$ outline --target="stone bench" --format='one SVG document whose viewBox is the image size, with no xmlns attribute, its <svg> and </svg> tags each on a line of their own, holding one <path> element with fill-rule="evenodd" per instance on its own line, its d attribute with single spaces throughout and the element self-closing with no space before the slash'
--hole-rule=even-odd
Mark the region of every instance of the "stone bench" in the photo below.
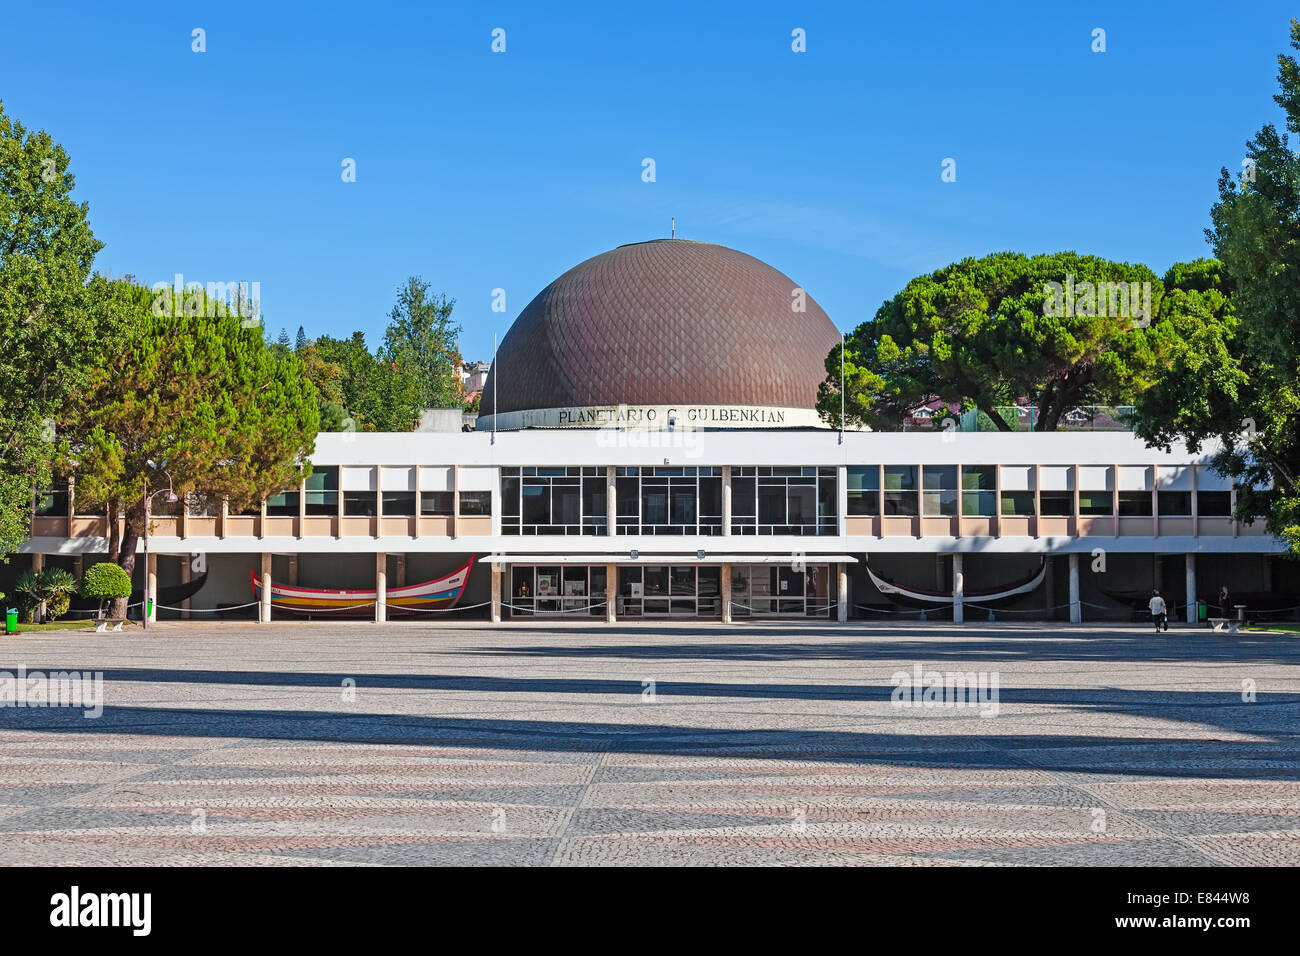
<svg viewBox="0 0 1300 956">
<path fill-rule="evenodd" d="M 1239 629 L 1240 623 L 1236 618 L 1216 617 L 1211 617 L 1207 619 L 1210 626 L 1213 631 L 1218 632 L 1237 633 Z"/>
<path fill-rule="evenodd" d="M 127 618 L 95 618 L 96 624 L 95 631 L 99 633 L 109 630 L 109 625 L 115 625 L 110 629 L 115 632 L 121 632 Z"/>
</svg>

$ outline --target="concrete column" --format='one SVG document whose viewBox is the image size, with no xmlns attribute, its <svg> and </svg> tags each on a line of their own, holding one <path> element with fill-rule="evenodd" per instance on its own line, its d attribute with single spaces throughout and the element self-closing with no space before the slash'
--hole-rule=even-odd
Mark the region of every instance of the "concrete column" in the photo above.
<svg viewBox="0 0 1300 956">
<path fill-rule="evenodd" d="M 33 553 L 31 556 L 31 568 L 35 573 L 44 569 L 44 555 L 41 553 Z"/>
<path fill-rule="evenodd" d="M 375 620 L 377 624 L 386 622 L 387 580 L 387 553 L 377 552 L 375 570 L 376 578 L 376 591 Z"/>
<path fill-rule="evenodd" d="M 407 582 L 406 575 L 406 553 L 401 553 L 396 556 L 395 578 L 395 586 L 400 588 L 405 586 Z"/>
<path fill-rule="evenodd" d="M 1197 590 L 1196 573 L 1196 555 L 1188 552 L 1185 556 L 1185 591 L 1187 607 L 1186 614 L 1186 621 L 1190 624 L 1197 624 L 1196 594 Z"/>
<path fill-rule="evenodd" d="M 732 466 L 722 466 L 722 508 L 723 536 L 730 536 L 732 532 L 731 524 L 732 508 Z M 729 608 L 724 614 L 724 620 L 729 621 Z M 723 587 L 729 589 L 729 583 Z"/>
<path fill-rule="evenodd" d="M 940 554 L 934 554 L 935 589 L 942 591 L 945 585 L 945 578 L 944 555 Z"/>
<path fill-rule="evenodd" d="M 272 581 L 272 555 L 268 553 L 261 553 L 261 592 L 259 612 L 259 622 L 268 624 L 272 619 L 271 595 Z"/>
<path fill-rule="evenodd" d="M 1044 579 L 1045 601 L 1044 610 L 1050 616 L 1054 615 L 1055 589 L 1055 561 L 1053 555 L 1047 553 L 1044 557 L 1045 563 L 1045 575 Z"/>
<path fill-rule="evenodd" d="M 1164 588 L 1163 573 L 1163 565 L 1162 556 L 1158 554 L 1152 554 L 1152 574 L 1153 588 L 1163 592 Z"/>
<path fill-rule="evenodd" d="M 157 619 L 157 555 L 149 552 L 146 556 L 146 587 L 145 591 L 146 603 L 146 609 L 149 613 L 149 622 L 154 623 Z"/>
<path fill-rule="evenodd" d="M 617 623 L 617 598 L 618 592 L 617 565 L 613 563 L 607 563 L 606 568 L 606 622 L 610 624 Z"/>
<path fill-rule="evenodd" d="M 722 623 L 727 624 L 733 623 L 732 608 L 732 587 L 731 574 L 732 564 L 724 563 L 720 567 L 722 604 Z M 727 494 L 728 484 L 724 484 L 724 496 Z M 724 509 L 728 498 L 724 497 Z"/>
<path fill-rule="evenodd" d="M 848 621 L 848 582 L 847 567 L 845 563 L 841 562 L 836 565 L 837 571 L 837 621 L 842 624 Z"/>
<path fill-rule="evenodd" d="M 963 554 L 955 553 L 952 557 L 953 564 L 952 579 L 953 613 L 953 622 L 957 624 L 964 623 L 964 585 Z"/>
<path fill-rule="evenodd" d="M 606 513 L 607 533 L 610 537 L 616 535 L 617 516 L 616 471 L 615 466 L 607 466 L 606 473 L 607 494 L 606 499 Z"/>
<path fill-rule="evenodd" d="M 459 534 L 460 509 L 459 494 L 459 473 L 460 465 L 452 465 L 452 485 L 453 501 L 452 530 L 451 537 L 456 538 Z"/>
<path fill-rule="evenodd" d="M 502 617 L 502 576 L 504 572 L 504 566 L 497 564 L 491 566 L 491 609 L 490 616 L 492 624 L 500 624 Z"/>
<path fill-rule="evenodd" d="M 192 563 L 193 559 L 192 555 L 181 555 L 180 577 L 183 584 L 188 583 L 192 580 Z M 190 598 L 186 598 L 181 601 L 181 610 L 180 615 L 182 620 L 189 620 L 191 617 L 190 607 L 191 608 Z"/>
<path fill-rule="evenodd" d="M 1081 623 L 1080 585 L 1079 580 L 1079 562 L 1077 553 L 1070 553 L 1069 558 L 1069 599 L 1070 623 Z"/>
<path fill-rule="evenodd" d="M 290 554 L 288 557 L 288 583 L 295 586 L 299 584 L 299 558 L 297 554 Z"/>
</svg>

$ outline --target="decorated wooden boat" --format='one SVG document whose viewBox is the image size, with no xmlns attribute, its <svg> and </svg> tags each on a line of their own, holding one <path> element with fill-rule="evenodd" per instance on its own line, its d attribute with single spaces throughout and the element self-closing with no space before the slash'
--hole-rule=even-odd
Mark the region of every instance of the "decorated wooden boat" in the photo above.
<svg viewBox="0 0 1300 956">
<path fill-rule="evenodd" d="M 308 616 L 355 617 L 373 617 L 377 598 L 377 590 L 315 589 L 286 585 L 272 580 L 271 601 L 273 610 Z M 472 555 L 466 564 L 447 575 L 417 584 L 388 588 L 385 601 L 387 615 L 450 610 L 456 606 L 464 592 L 475 559 Z M 249 570 L 255 600 L 261 601 L 261 583 L 256 570 Z"/>
<path fill-rule="evenodd" d="M 952 592 L 908 587 L 889 580 L 875 573 L 867 563 L 866 570 L 872 581 L 880 592 L 893 598 L 896 602 L 910 606 L 921 606 L 952 605 L 953 599 Z M 966 604 L 992 605 L 1007 602 L 1032 591 L 1040 585 L 1046 576 L 1046 564 L 1044 560 L 1036 572 L 1023 580 L 994 588 L 979 590 L 965 590 L 963 599 Z"/>
</svg>

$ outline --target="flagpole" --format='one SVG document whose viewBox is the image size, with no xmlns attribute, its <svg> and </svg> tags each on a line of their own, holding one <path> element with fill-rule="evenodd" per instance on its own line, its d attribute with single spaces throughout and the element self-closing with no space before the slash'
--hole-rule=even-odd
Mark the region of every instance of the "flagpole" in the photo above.
<svg viewBox="0 0 1300 956">
<path fill-rule="evenodd" d="M 844 357 L 845 339 L 843 331 L 841 334 L 841 380 L 840 384 L 841 402 L 841 412 L 840 431 L 838 443 L 842 445 L 844 437 L 845 395 L 845 361 Z"/>
</svg>

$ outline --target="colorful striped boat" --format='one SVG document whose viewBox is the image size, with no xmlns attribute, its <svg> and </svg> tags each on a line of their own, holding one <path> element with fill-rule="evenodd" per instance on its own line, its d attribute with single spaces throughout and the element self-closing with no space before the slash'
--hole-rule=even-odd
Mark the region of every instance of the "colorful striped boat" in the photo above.
<svg viewBox="0 0 1300 956">
<path fill-rule="evenodd" d="M 373 617 L 377 596 L 376 590 L 346 590 L 312 589 L 286 585 L 272 581 L 271 600 L 273 610 L 308 616 L 354 617 Z M 472 555 L 467 563 L 449 574 L 426 582 L 387 589 L 385 602 L 388 615 L 435 610 L 450 610 L 456 606 L 464 592 L 475 559 Z M 256 570 L 249 570 L 255 599 L 261 601 L 261 584 Z"/>
</svg>

